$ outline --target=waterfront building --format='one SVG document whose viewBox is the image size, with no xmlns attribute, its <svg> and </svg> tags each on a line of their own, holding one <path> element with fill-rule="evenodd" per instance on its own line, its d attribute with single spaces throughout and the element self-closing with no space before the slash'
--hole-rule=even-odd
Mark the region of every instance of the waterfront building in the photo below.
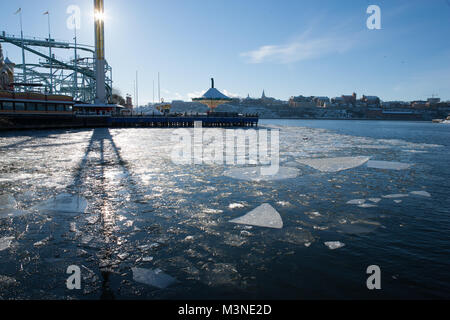
<svg viewBox="0 0 450 320">
<path fill-rule="evenodd" d="M 312 108 L 316 106 L 314 100 L 313 102 L 313 97 L 306 97 L 302 95 L 299 96 L 291 97 L 289 101 L 289 106 L 295 108 Z"/>
<path fill-rule="evenodd" d="M 357 98 L 357 94 L 355 93 L 351 94 L 353 95 L 342 95 L 342 97 L 341 98 L 345 101 L 343 102 L 348 103 L 352 104 L 356 103 Z"/>
<path fill-rule="evenodd" d="M 429 106 L 435 105 L 440 103 L 441 99 L 439 98 L 429 98 L 428 97 L 427 102 Z"/>
<path fill-rule="evenodd" d="M 363 95 L 361 99 L 361 102 L 363 102 L 367 104 L 368 105 L 374 105 L 379 106 L 381 101 L 379 97 L 375 96 L 367 96 Z"/>
<path fill-rule="evenodd" d="M 12 91 L 14 87 L 13 88 L 14 78 L 14 70 L 15 64 L 9 60 L 9 58 L 4 59 L 3 52 L 2 48 L 0 43 L 0 90 L 3 90 Z"/>
<path fill-rule="evenodd" d="M 411 103 L 411 107 L 415 109 L 423 109 L 427 108 L 427 101 L 419 100 L 417 101 L 412 101 Z"/>
<path fill-rule="evenodd" d="M 329 97 L 314 97 L 313 100 L 315 103 L 317 107 L 325 107 L 325 108 L 330 104 L 330 100 Z"/>
</svg>

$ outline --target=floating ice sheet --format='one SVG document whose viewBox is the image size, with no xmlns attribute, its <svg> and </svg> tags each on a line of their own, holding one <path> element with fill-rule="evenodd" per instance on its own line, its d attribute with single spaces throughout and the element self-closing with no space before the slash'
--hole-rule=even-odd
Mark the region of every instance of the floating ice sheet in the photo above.
<svg viewBox="0 0 450 320">
<path fill-rule="evenodd" d="M 361 205 L 365 203 L 365 199 L 353 199 L 355 200 L 351 200 L 347 202 L 347 204 L 356 205 Z"/>
<path fill-rule="evenodd" d="M 277 238 L 281 241 L 297 245 L 303 245 L 307 243 L 311 244 L 315 241 L 314 237 L 311 233 L 310 231 L 296 228 L 287 228 L 287 230 L 285 231 L 283 236 Z"/>
<path fill-rule="evenodd" d="M 136 268 L 132 268 L 133 276 L 133 280 L 137 282 L 156 287 L 162 289 L 166 288 L 176 282 L 176 279 L 164 273 L 159 269 L 152 270 L 150 269 Z"/>
<path fill-rule="evenodd" d="M 86 199 L 80 196 L 63 193 L 53 198 L 47 200 L 33 207 L 32 209 L 40 211 L 41 213 L 52 212 L 65 213 L 63 214 L 75 215 L 85 213 L 88 204 L 87 203 Z"/>
<path fill-rule="evenodd" d="M 240 203 L 231 203 L 229 206 L 230 209 L 242 208 L 246 206 Z"/>
<path fill-rule="evenodd" d="M 8 194 L 3 194 L 5 195 L 0 195 L 0 219 L 5 218 L 14 217 L 24 215 L 28 213 L 27 211 L 19 210 L 17 208 L 17 204 L 16 200 L 12 195 Z"/>
<path fill-rule="evenodd" d="M 416 153 L 426 153 L 429 151 L 419 150 L 402 150 L 403 152 Z"/>
<path fill-rule="evenodd" d="M 364 149 L 389 149 L 393 147 L 386 145 L 356 145 L 358 146 L 354 146 L 356 147 Z"/>
<path fill-rule="evenodd" d="M 415 164 L 402 163 L 398 162 L 381 161 L 377 161 L 371 160 L 367 162 L 367 167 L 370 168 L 380 169 L 391 170 L 404 170 L 408 169 Z"/>
<path fill-rule="evenodd" d="M 345 244 L 341 242 L 337 241 L 333 241 L 329 242 L 325 242 L 324 244 L 331 250 L 333 250 L 341 248 L 345 246 Z"/>
<path fill-rule="evenodd" d="M 143 257 L 142 260 L 144 262 L 149 262 L 153 261 L 153 257 L 149 256 L 147 257 Z"/>
<path fill-rule="evenodd" d="M 13 237 L 2 237 L 4 238 L 0 238 L 0 252 L 5 250 L 11 247 L 12 243 L 15 238 Z"/>
<path fill-rule="evenodd" d="M 0 210 L 15 209 L 17 204 L 15 199 L 12 195 L 8 194 L 3 194 L 5 195 L 0 195 Z"/>
<path fill-rule="evenodd" d="M 241 217 L 234 219 L 230 221 L 232 223 L 248 225 L 263 227 L 280 229 L 283 228 L 283 223 L 282 219 L 280 215 L 271 205 L 266 203 L 260 206 Z"/>
<path fill-rule="evenodd" d="M 33 244 L 34 247 L 41 247 L 47 245 L 50 240 L 51 240 L 53 239 L 49 236 L 50 237 L 46 237 L 46 238 L 39 241 Z"/>
<path fill-rule="evenodd" d="M 369 198 L 368 200 L 374 203 L 378 203 L 383 199 L 379 198 Z"/>
<path fill-rule="evenodd" d="M 88 223 L 88 224 L 92 225 L 97 223 L 99 220 L 99 216 L 97 215 L 92 215 L 94 216 L 90 216 L 85 218 Z"/>
<path fill-rule="evenodd" d="M 392 194 L 388 195 L 382 196 L 383 198 L 392 199 L 404 198 L 410 196 L 407 194 Z"/>
<path fill-rule="evenodd" d="M 278 201 L 277 204 L 281 206 L 286 207 L 291 206 L 291 203 L 287 201 Z"/>
<path fill-rule="evenodd" d="M 375 204 L 365 203 L 360 205 L 357 207 L 364 208 L 370 208 L 377 207 Z"/>
<path fill-rule="evenodd" d="M 16 280 L 16 279 L 7 276 L 1 275 L 0 276 L 0 287 L 4 287 L 3 288 L 12 286 L 16 286 L 18 284 Z"/>
<path fill-rule="evenodd" d="M 426 197 L 431 197 L 431 194 L 426 191 L 411 191 L 413 192 L 409 192 L 413 195 L 421 196 Z"/>
<path fill-rule="evenodd" d="M 299 159 L 297 160 L 299 163 L 307 165 L 313 168 L 322 172 L 337 172 L 355 168 L 360 166 L 366 163 L 370 160 L 370 157 L 341 157 L 339 158 L 330 158 L 308 159 Z"/>
<path fill-rule="evenodd" d="M 225 176 L 232 178 L 241 180 L 256 181 L 268 181 L 289 179 L 296 178 L 300 174 L 300 170 L 295 168 L 289 167 L 280 167 L 277 173 L 273 174 L 263 174 L 260 167 L 247 167 L 243 168 L 235 168 L 227 170 L 224 173 Z"/>
</svg>

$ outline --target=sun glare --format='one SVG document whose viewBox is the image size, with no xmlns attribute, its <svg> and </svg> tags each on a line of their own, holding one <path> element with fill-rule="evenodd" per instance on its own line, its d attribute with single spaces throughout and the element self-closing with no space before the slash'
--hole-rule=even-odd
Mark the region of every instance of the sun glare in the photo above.
<svg viewBox="0 0 450 320">
<path fill-rule="evenodd" d="M 105 19 L 105 15 L 104 12 L 97 11 L 94 16 L 95 16 L 95 20 L 102 21 L 106 20 Z"/>
</svg>

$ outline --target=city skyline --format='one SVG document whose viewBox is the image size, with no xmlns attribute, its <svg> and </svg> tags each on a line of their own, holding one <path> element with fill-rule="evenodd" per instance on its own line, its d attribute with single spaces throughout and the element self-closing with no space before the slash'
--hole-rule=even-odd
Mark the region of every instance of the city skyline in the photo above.
<svg viewBox="0 0 450 320">
<path fill-rule="evenodd" d="M 209 88 L 209 79 L 214 76 L 218 88 L 229 97 L 259 97 L 264 89 L 267 95 L 284 101 L 296 95 L 333 97 L 353 93 L 378 96 L 383 100 L 423 100 L 434 95 L 450 101 L 450 45 L 444 42 L 450 27 L 450 4 L 445 0 L 426 3 L 422 1 L 372 2 L 364 1 L 356 5 L 348 1 L 322 3 L 289 1 L 278 3 L 271 1 L 227 1 L 185 3 L 181 1 L 136 1 L 134 6 L 129 6 L 125 1 L 113 0 L 105 2 L 106 20 L 106 57 L 113 70 L 114 86 L 124 95 L 134 93 L 135 71 L 139 71 L 139 101 L 145 104 L 153 101 L 153 81 L 157 80 L 157 73 L 161 72 L 161 97 L 167 100 L 189 100 L 200 95 Z M 22 1 L 4 4 L 0 31 L 20 35 L 18 16 L 13 14 L 22 7 L 24 35 L 44 38 L 48 35 L 47 18 L 42 14 L 48 10 L 51 16 L 52 38 L 70 41 L 75 33 L 67 28 L 68 7 L 75 4 L 80 8 L 81 16 L 78 43 L 93 44 L 92 1 L 57 1 L 45 0 L 40 2 Z M 365 23 L 370 15 L 365 11 L 371 3 L 381 7 L 381 30 L 369 30 Z M 20 49 L 4 44 L 5 55 L 18 64 L 21 60 Z"/>
</svg>

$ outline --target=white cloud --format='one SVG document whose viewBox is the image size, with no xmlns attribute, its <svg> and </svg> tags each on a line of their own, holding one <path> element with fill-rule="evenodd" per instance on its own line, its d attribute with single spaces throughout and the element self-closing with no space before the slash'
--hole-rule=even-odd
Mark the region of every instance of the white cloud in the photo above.
<svg viewBox="0 0 450 320">
<path fill-rule="evenodd" d="M 188 99 L 190 100 L 194 98 L 198 98 L 202 96 L 202 95 L 206 93 L 206 90 L 202 90 L 204 91 L 198 91 L 190 93 L 187 94 Z"/>
<path fill-rule="evenodd" d="M 240 95 L 230 92 L 225 89 L 224 89 L 222 90 L 221 90 L 225 95 L 231 98 L 239 98 L 240 96 Z"/>
<path fill-rule="evenodd" d="M 249 63 L 259 64 L 257 63 L 271 62 L 284 64 L 317 58 L 317 57 L 334 53 L 343 53 L 349 50 L 356 42 L 354 36 L 346 37 L 331 35 L 316 37 L 309 36 L 309 32 L 306 32 L 287 44 L 277 45 L 265 45 L 255 50 L 241 53 L 242 57 L 246 58 Z"/>
</svg>

